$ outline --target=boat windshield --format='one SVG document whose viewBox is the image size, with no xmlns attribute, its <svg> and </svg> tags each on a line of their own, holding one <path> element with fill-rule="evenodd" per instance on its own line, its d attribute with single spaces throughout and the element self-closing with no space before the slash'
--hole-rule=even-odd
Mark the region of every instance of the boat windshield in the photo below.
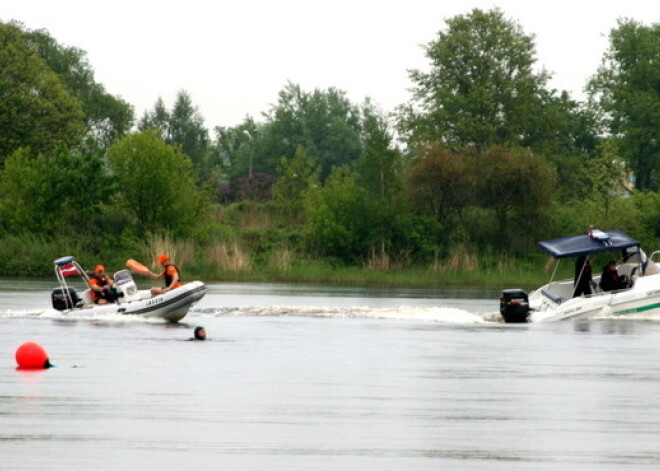
<svg viewBox="0 0 660 471">
<path fill-rule="evenodd" d="M 127 270 L 122 270 L 120 271 L 115 273 L 113 278 L 116 286 L 120 286 L 129 283 L 133 282 L 132 274 Z"/>
</svg>

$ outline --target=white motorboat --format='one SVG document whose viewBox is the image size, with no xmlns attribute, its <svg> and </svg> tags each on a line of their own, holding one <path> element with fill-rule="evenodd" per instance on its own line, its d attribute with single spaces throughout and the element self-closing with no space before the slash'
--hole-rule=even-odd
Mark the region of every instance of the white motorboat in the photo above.
<svg viewBox="0 0 660 471">
<path fill-rule="evenodd" d="M 528 294 L 520 289 L 503 290 L 500 300 L 500 310 L 505 322 L 539 322 L 569 319 L 603 317 L 660 316 L 660 267 L 653 260 L 659 252 L 655 252 L 648 258 L 641 248 L 639 242 L 620 231 L 608 231 L 590 230 L 587 234 L 539 242 L 540 248 L 554 258 L 556 263 L 550 282 Z M 608 251 L 612 259 L 617 260 L 616 264 L 617 272 L 628 280 L 627 286 L 611 291 L 604 291 L 600 285 L 600 275 L 594 276 L 591 285 L 591 294 L 576 296 L 576 281 L 572 279 L 553 281 L 559 264 L 562 259 L 582 256 L 587 257 Z"/>
<path fill-rule="evenodd" d="M 89 285 L 90 278 L 72 255 L 55 260 L 54 265 L 55 273 L 59 283 L 59 288 L 54 288 L 51 295 L 53 308 L 66 313 L 71 312 L 84 312 L 92 314 L 106 314 L 139 315 L 152 318 L 159 318 L 172 322 L 177 322 L 186 316 L 190 308 L 206 294 L 206 285 L 200 281 L 193 281 L 160 295 L 152 296 L 150 290 L 139 290 L 129 270 L 120 270 L 113 275 L 116 302 L 104 304 L 95 304 L 92 299 L 91 291 Z M 66 280 L 71 276 L 78 276 L 84 284 L 85 288 L 79 296 L 77 289 Z"/>
</svg>

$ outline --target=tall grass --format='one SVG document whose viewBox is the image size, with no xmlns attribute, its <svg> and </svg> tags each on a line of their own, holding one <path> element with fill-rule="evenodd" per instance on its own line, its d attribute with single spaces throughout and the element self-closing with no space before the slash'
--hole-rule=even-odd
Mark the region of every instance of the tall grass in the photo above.
<svg viewBox="0 0 660 471">
<path fill-rule="evenodd" d="M 270 268 L 286 273 L 290 271 L 292 266 L 292 263 L 295 257 L 295 253 L 286 246 L 274 250 L 270 255 L 267 263 Z"/>
<path fill-rule="evenodd" d="M 155 267 L 155 261 L 158 255 L 164 254 L 169 256 L 174 262 L 178 266 L 182 267 L 193 262 L 195 254 L 194 245 L 191 241 L 185 240 L 175 241 L 168 237 L 161 234 L 151 234 L 147 236 L 147 244 L 149 253 L 147 255 L 149 261 L 155 268 L 160 269 L 160 267 Z"/>
<path fill-rule="evenodd" d="M 378 251 L 373 247 L 370 248 L 368 257 L 364 264 L 364 267 L 371 270 L 388 270 L 390 267 L 390 257 L 385 249 L 384 242 Z"/>
<path fill-rule="evenodd" d="M 250 271 L 252 268 L 252 262 L 250 254 L 246 251 L 235 241 L 232 243 L 223 243 L 225 242 L 210 244 L 204 251 L 205 264 L 214 265 L 223 271 L 230 272 L 239 272 Z"/>
</svg>

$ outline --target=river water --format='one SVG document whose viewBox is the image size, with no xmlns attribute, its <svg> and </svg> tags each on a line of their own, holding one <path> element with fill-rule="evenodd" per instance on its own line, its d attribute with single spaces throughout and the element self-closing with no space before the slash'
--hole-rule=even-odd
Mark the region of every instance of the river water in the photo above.
<svg viewBox="0 0 660 471">
<path fill-rule="evenodd" d="M 0 280 L 0 469 L 122 470 L 126 469 L 321 470 L 621 470 L 660 469 L 660 319 L 600 320 L 507 326 L 499 321 L 496 290 L 407 290 L 224 284 L 209 285 L 209 294 L 177 325 L 127 316 L 66 316 L 48 308 L 51 283 Z M 24 341 L 39 342 L 57 367 L 37 372 L 16 370 L 14 351 Z M 204 325 L 210 339 L 204 342 L 187 341 L 196 325 Z"/>
</svg>

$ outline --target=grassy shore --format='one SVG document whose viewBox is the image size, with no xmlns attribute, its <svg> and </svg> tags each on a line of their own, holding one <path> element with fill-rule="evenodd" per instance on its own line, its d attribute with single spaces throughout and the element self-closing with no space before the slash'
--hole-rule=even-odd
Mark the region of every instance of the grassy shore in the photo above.
<svg viewBox="0 0 660 471">
<path fill-rule="evenodd" d="M 452 286 L 481 287 L 493 289 L 512 288 L 530 289 L 547 283 L 553 267 L 541 253 L 529 258 L 522 258 L 504 254 L 479 254 L 461 250 L 454 251 L 450 257 L 425 265 L 397 265 L 385 259 L 372 258 L 359 265 L 345 265 L 326 259 L 311 259 L 288 250 L 274 250 L 260 257 L 251 256 L 237 244 L 217 244 L 200 248 L 188 243 L 174 244 L 166 240 L 158 240 L 135 246 L 128 245 L 120 251 L 110 249 L 98 254 L 91 254 L 79 245 L 71 245 L 70 241 L 32 237 L 5 237 L 0 246 L 0 277 L 52 277 L 52 260 L 65 255 L 75 254 L 85 269 L 102 262 L 110 273 L 122 269 L 127 258 L 136 258 L 147 264 L 155 258 L 154 253 L 169 253 L 181 269 L 184 280 L 200 279 L 209 282 L 276 282 L 357 286 L 428 287 Z M 557 276 L 563 278 L 572 277 L 571 264 L 563 264 Z M 154 263 L 151 268 L 158 271 Z"/>
<path fill-rule="evenodd" d="M 225 270 L 203 264 L 192 264 L 181 268 L 186 279 L 200 279 L 210 282 L 276 282 L 368 286 L 420 287 L 461 286 L 493 288 L 508 288 L 517 287 L 528 289 L 540 286 L 548 281 L 550 274 L 545 266 L 537 261 L 520 260 L 515 262 L 510 260 L 507 263 L 456 269 L 439 266 L 395 268 L 380 270 L 354 266 L 334 266 L 326 262 L 318 261 L 310 261 L 303 263 L 294 263 L 286 269 L 266 266 L 259 266 L 244 270 Z M 570 276 L 562 270 L 559 275 Z"/>
</svg>

